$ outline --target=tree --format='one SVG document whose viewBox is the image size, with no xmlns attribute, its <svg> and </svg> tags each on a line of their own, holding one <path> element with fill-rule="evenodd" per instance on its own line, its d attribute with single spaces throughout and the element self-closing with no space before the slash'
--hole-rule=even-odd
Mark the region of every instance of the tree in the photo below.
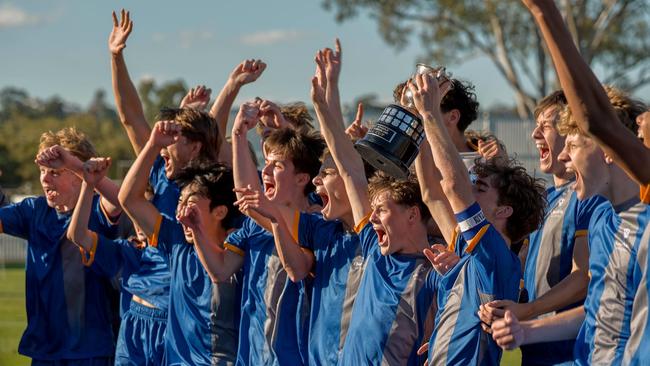
<svg viewBox="0 0 650 366">
<path fill-rule="evenodd" d="M 377 20 L 380 34 L 387 43 L 399 49 L 404 47 L 415 33 L 419 36 L 423 52 L 422 61 L 435 64 L 460 62 L 477 54 L 486 55 L 515 92 L 518 113 L 523 117 L 530 116 L 536 101 L 558 86 L 548 54 L 531 17 L 519 0 L 323 0 L 325 9 L 336 11 L 336 20 L 342 21 L 355 17 L 361 11 L 366 11 Z M 603 72 L 601 79 L 604 83 L 616 85 L 631 92 L 650 82 L 650 60 L 647 56 L 647 51 L 650 47 L 650 24 L 647 0 L 560 0 L 560 8 L 576 43 L 586 61 L 595 69 Z"/>
<path fill-rule="evenodd" d="M 138 93 L 141 99 L 145 116 L 148 122 L 152 124 L 162 108 L 178 108 L 183 97 L 186 93 L 187 89 L 183 80 L 170 81 L 158 86 L 153 79 L 146 79 L 139 82 Z"/>
</svg>

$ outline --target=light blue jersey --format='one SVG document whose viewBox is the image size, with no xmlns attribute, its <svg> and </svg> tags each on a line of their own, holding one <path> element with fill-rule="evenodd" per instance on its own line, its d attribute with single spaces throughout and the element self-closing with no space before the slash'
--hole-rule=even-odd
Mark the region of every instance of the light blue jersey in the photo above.
<svg viewBox="0 0 650 366">
<path fill-rule="evenodd" d="M 365 260 L 362 278 L 353 307 L 349 328 L 344 343 L 340 365 L 422 365 L 424 357 L 417 356 L 416 352 L 431 331 L 435 312 L 435 288 L 438 277 L 427 259 L 421 254 L 400 254 L 382 255 L 377 240 L 377 234 L 366 218 L 360 226 L 359 239 Z"/>
<path fill-rule="evenodd" d="M 464 211 L 456 215 L 462 235 L 457 236 L 452 249 L 464 251 L 460 261 L 441 278 L 438 285 L 438 311 L 435 322 L 435 329 L 429 342 L 429 365 L 498 365 L 501 357 L 501 350 L 489 334 L 485 333 L 481 327 L 481 322 L 477 314 L 480 305 L 498 299 L 517 300 L 521 275 L 521 267 L 519 259 L 510 249 L 503 238 L 485 218 L 478 204 L 474 203 Z"/>
<path fill-rule="evenodd" d="M 623 358 L 624 350 L 630 337 L 630 322 L 635 294 L 641 279 L 635 279 L 636 253 L 650 214 L 648 207 L 636 198 L 615 207 L 610 204 L 604 204 L 595 211 L 589 227 L 590 261 L 591 279 L 585 304 L 585 320 L 576 339 L 575 354 L 577 365 L 603 364 L 620 364 Z"/>
<path fill-rule="evenodd" d="M 547 189 L 547 206 L 544 222 L 539 229 L 530 234 L 528 251 L 524 275 L 524 287 L 528 294 L 528 301 L 532 302 L 550 290 L 572 272 L 573 266 L 573 255 L 576 238 L 587 236 L 590 218 L 595 208 L 605 200 L 598 196 L 580 202 L 573 188 L 573 180 L 561 186 Z M 547 365 L 556 365 L 565 363 L 572 364 L 574 359 L 573 355 L 574 341 L 560 341 L 558 342 L 547 342 L 522 346 L 522 364 Z M 582 305 L 582 300 L 563 309 L 558 309 L 561 311 Z M 553 315 L 555 312 L 544 314 L 544 316 Z M 555 352 L 547 352 L 550 347 Z"/>
<path fill-rule="evenodd" d="M 321 215 L 302 213 L 299 221 L 298 240 L 300 244 L 313 251 L 315 259 L 311 308 L 309 326 L 309 365 L 337 365 L 339 361 L 339 356 L 347 334 L 353 306 L 356 297 L 363 268 L 363 258 L 357 233 L 346 231 L 340 221 L 325 221 Z"/>
<path fill-rule="evenodd" d="M 234 232 L 227 237 L 224 245 L 226 249 L 244 257 L 239 344 L 237 359 L 237 365 L 300 365 L 307 364 L 307 343 L 308 331 L 305 327 L 309 314 L 307 289 L 303 282 L 295 283 L 289 280 L 275 248 L 273 235 L 247 217 L 244 221 L 242 228 Z M 292 235 L 297 236 L 295 227 Z"/>
</svg>

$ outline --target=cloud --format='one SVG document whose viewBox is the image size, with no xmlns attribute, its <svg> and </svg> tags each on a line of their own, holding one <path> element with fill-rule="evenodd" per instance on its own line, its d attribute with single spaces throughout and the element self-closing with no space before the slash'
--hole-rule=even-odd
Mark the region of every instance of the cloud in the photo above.
<svg viewBox="0 0 650 366">
<path fill-rule="evenodd" d="M 36 15 L 30 14 L 19 8 L 9 3 L 0 4 L 0 29 L 4 28 L 8 28 L 19 27 L 39 23 L 42 19 L 41 17 Z"/>
<path fill-rule="evenodd" d="M 205 42 L 213 39 L 214 35 L 211 31 L 205 30 L 183 30 L 179 32 L 180 46 L 183 48 L 190 48 L 196 43 Z"/>
<path fill-rule="evenodd" d="M 295 30 L 283 30 L 277 29 L 275 30 L 262 31 L 244 35 L 240 39 L 240 41 L 247 45 L 270 45 L 274 44 L 294 41 L 305 37 L 305 33 Z"/>
</svg>

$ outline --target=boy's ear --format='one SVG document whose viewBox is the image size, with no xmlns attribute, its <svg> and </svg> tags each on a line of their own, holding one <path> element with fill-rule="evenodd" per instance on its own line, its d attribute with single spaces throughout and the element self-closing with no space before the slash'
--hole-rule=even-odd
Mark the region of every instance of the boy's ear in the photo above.
<svg viewBox="0 0 650 366">
<path fill-rule="evenodd" d="M 311 179 L 308 173 L 299 173 L 297 174 L 296 175 L 296 183 L 301 186 L 303 187 L 310 183 L 311 181 Z"/>
<path fill-rule="evenodd" d="M 511 206 L 498 206 L 496 209 L 495 213 L 497 218 L 501 218 L 506 219 L 510 217 L 513 213 L 513 210 Z"/>
<path fill-rule="evenodd" d="M 224 220 L 227 215 L 228 211 L 228 208 L 224 205 L 220 205 L 211 210 L 211 214 L 214 215 L 215 219 L 220 220 Z"/>
</svg>

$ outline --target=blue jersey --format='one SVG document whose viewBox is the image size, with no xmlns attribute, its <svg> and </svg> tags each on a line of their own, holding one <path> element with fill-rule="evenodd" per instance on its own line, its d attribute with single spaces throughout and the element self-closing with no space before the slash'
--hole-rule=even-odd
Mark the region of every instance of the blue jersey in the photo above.
<svg viewBox="0 0 650 366">
<path fill-rule="evenodd" d="M 501 357 L 501 350 L 491 337 L 481 329 L 481 322 L 477 314 L 480 305 L 498 299 L 517 300 L 521 271 L 521 266 L 518 258 L 509 248 L 503 238 L 485 218 L 478 204 L 475 203 L 464 211 L 456 215 L 462 235 L 457 235 L 452 245 L 454 250 L 462 249 L 464 253 L 459 262 L 442 277 L 438 285 L 438 311 L 435 322 L 435 329 L 429 342 L 429 365 L 498 365 Z"/>
<path fill-rule="evenodd" d="M 138 248 L 134 242 L 126 239 L 110 239 L 98 233 L 94 233 L 94 242 L 93 247 L 95 247 L 94 260 L 90 268 L 100 275 L 108 279 L 112 279 L 119 276 L 121 284 L 121 303 L 120 314 L 123 315 L 128 309 L 130 305 L 132 295 L 128 290 L 127 284 L 132 274 L 140 270 L 140 259 L 143 252 L 142 248 Z"/>
<path fill-rule="evenodd" d="M 71 213 L 63 214 L 48 206 L 45 197 L 26 198 L 19 203 L 0 208 L 0 232 L 27 239 L 26 278 L 26 297 L 27 327 L 21 339 L 18 350 L 21 354 L 39 360 L 80 359 L 98 357 L 112 357 L 114 352 L 113 333 L 111 327 L 112 316 L 107 296 L 108 280 L 86 267 L 92 264 L 95 254 L 92 250 L 89 256 L 83 255 L 78 247 L 66 238 L 66 233 L 71 217 Z M 116 234 L 101 212 L 99 199 L 96 195 L 93 199 L 93 209 L 89 223 L 89 229 L 111 236 Z"/>
<path fill-rule="evenodd" d="M 646 350 L 650 349 L 650 318 L 648 315 L 648 307 L 650 292 L 650 283 L 647 278 L 649 261 L 648 254 L 648 246 L 650 246 L 650 225 L 646 225 L 641 241 L 636 252 L 636 260 L 634 277 L 639 281 L 638 289 L 636 293 L 632 310 L 631 323 L 630 327 L 631 331 L 630 337 L 625 349 L 623 361 L 624 364 L 641 365 L 645 365 L 650 364 L 650 353 Z M 640 195 L 642 202 L 647 205 L 650 204 L 650 185 L 641 188 Z"/>
<path fill-rule="evenodd" d="M 301 213 L 298 228 L 298 240 L 300 244 L 313 251 L 315 259 L 311 309 L 309 325 L 309 362 L 313 365 L 336 365 L 339 361 L 339 355 L 344 343 L 348 329 L 354 302 L 363 270 L 363 258 L 358 236 L 353 232 L 346 231 L 340 221 L 327 221 L 317 214 Z"/>
<path fill-rule="evenodd" d="M 123 289 L 129 293 L 135 295 L 162 310 L 167 311 L 169 303 L 170 283 L 170 271 L 167 261 L 157 248 L 149 245 L 143 250 L 140 260 L 140 269 L 130 275 L 127 281 L 122 281 Z M 153 189 L 154 195 L 152 202 L 161 213 L 170 217 L 174 217 L 180 193 L 177 185 L 167 179 L 164 169 L 164 160 L 159 156 L 152 167 L 149 178 L 149 182 Z"/>
<path fill-rule="evenodd" d="M 572 272 L 573 266 L 573 255 L 575 240 L 579 237 L 587 237 L 589 221 L 594 210 L 604 199 L 599 196 L 582 201 L 578 200 L 572 181 L 559 187 L 552 187 L 547 190 L 547 199 L 548 203 L 543 224 L 539 229 L 530 234 L 528 251 L 524 274 L 524 287 L 528 294 L 528 301 L 531 302 L 543 295 L 556 285 Z M 573 355 L 574 341 L 561 341 L 534 344 L 521 347 L 523 364 L 531 363 L 552 365 L 567 362 L 573 363 Z M 558 310 L 562 311 L 581 305 L 584 301 L 580 301 L 563 309 Z M 554 352 L 547 352 L 550 347 Z M 548 316 L 556 312 L 543 315 Z"/>
<path fill-rule="evenodd" d="M 636 198 L 615 207 L 610 204 L 601 205 L 595 212 L 589 228 L 590 262 L 589 266 L 591 275 L 587 297 L 585 301 L 585 319 L 576 340 L 575 350 L 576 364 L 580 365 L 597 364 L 620 364 L 630 333 L 630 321 L 634 299 L 640 279 L 635 277 L 636 252 L 650 215 L 648 206 Z"/>
<path fill-rule="evenodd" d="M 415 353 L 433 327 L 433 318 L 436 309 L 434 300 L 437 275 L 426 258 L 421 254 L 393 254 L 385 256 L 381 254 L 376 233 L 366 218 L 360 225 L 359 239 L 365 261 L 362 278 L 353 307 L 350 323 L 341 356 L 341 365 L 422 365 L 424 359 Z"/>
<path fill-rule="evenodd" d="M 244 257 L 239 345 L 237 365 L 300 365 L 306 362 L 305 352 L 303 348 L 306 344 L 307 332 L 300 327 L 305 323 L 299 319 L 306 319 L 308 311 L 303 305 L 307 304 L 304 284 L 290 281 L 276 252 L 273 235 L 258 225 L 251 218 L 246 218 L 241 229 L 230 234 L 224 243 L 225 248 Z M 296 237 L 296 227 L 292 233 Z M 304 312 L 304 316 L 296 315 Z"/>
<path fill-rule="evenodd" d="M 168 257 L 172 275 L 170 291 L 170 301 L 166 334 L 165 357 L 168 365 L 206 365 L 235 362 L 239 317 L 240 286 L 235 275 L 228 281 L 213 284 L 207 272 L 200 261 L 194 246 L 186 242 L 182 227 L 178 222 L 164 215 L 160 215 L 150 242 L 150 246 L 157 246 L 162 254 Z"/>
</svg>

